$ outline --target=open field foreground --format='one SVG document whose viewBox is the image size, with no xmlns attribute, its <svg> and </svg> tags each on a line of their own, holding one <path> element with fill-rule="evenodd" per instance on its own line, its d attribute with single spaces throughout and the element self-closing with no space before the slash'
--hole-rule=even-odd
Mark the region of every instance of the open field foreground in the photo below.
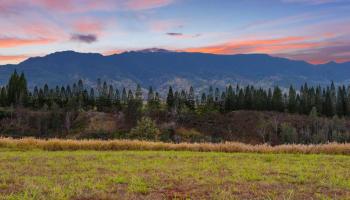
<svg viewBox="0 0 350 200">
<path fill-rule="evenodd" d="M 314 154 L 337 154 L 350 155 L 350 144 L 348 143 L 344 144 L 334 143 L 314 145 L 299 145 L 301 144 L 271 146 L 266 144 L 260 145 L 251 145 L 237 142 L 215 143 L 184 143 L 176 144 L 172 143 L 154 142 L 131 140 L 110 140 L 106 141 L 102 140 L 74 140 L 52 139 L 45 140 L 29 138 L 18 139 L 4 138 L 0 138 L 0 148 L 20 150 L 31 150 L 36 149 L 52 151 L 60 151 L 65 150 L 69 151 L 84 150 L 109 151 L 132 150 L 170 151 L 187 151 L 210 152 L 230 152 L 259 153 L 291 153 Z"/>
<path fill-rule="evenodd" d="M 173 151 L 53 151 L 33 150 L 21 151 L 12 149 L 0 148 L 0 199 L 37 200 L 55 199 L 59 200 L 70 199 L 76 200 L 99 199 L 246 199 L 350 199 L 350 157 L 346 155 L 331 155 L 275 154 L 237 153 Z"/>
</svg>

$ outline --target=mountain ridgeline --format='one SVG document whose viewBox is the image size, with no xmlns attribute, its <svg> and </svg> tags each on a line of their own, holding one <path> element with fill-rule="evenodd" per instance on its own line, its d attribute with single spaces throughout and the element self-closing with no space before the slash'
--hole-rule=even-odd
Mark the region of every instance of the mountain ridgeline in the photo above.
<svg viewBox="0 0 350 200">
<path fill-rule="evenodd" d="M 215 87 L 223 88 L 229 84 L 239 84 L 244 85 L 251 84 L 266 88 L 276 85 L 288 88 L 291 85 L 300 86 L 306 82 L 311 85 L 329 85 L 333 80 L 335 83 L 348 84 L 350 75 L 350 62 L 344 63 L 336 63 L 332 62 L 320 65 L 313 65 L 303 61 L 297 61 L 260 54 L 222 55 L 199 53 L 176 52 L 159 49 L 148 49 L 150 50 L 133 51 L 107 56 L 95 53 L 80 53 L 72 51 L 57 52 L 43 57 L 36 57 L 30 58 L 16 65 L 5 65 L 0 67 L 0 82 L 3 86 L 15 68 L 19 72 L 24 72 L 29 81 L 28 85 L 31 89 L 35 86 L 43 86 L 46 82 L 52 87 L 56 85 L 70 84 L 81 79 L 87 84 L 92 86 L 96 86 L 96 80 L 99 78 L 106 80 L 117 87 L 135 87 L 137 83 L 143 86 L 154 86 L 161 94 L 165 94 L 170 85 L 178 89 L 188 89 L 191 85 L 200 91 L 206 90 L 209 85 Z"/>
</svg>

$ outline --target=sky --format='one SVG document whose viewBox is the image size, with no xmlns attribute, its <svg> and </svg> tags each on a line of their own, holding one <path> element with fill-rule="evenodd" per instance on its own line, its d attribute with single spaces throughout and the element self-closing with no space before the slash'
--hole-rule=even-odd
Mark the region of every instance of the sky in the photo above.
<svg viewBox="0 0 350 200">
<path fill-rule="evenodd" d="M 72 50 L 80 52 L 95 52 L 107 55 L 129 51 L 150 48 L 162 48 L 176 51 L 199 52 L 221 54 L 236 54 L 263 53 L 298 60 L 303 60 L 315 64 L 326 63 L 331 61 L 340 62 L 350 61 L 350 0 L 179 0 L 0 0 L 0 64 L 9 64 L 18 63 L 30 57 L 41 56 L 58 51 Z"/>
</svg>

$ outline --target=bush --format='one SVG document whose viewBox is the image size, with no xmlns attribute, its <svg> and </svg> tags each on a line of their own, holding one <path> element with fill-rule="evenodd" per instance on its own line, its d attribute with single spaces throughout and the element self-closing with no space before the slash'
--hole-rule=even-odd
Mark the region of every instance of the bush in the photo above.
<svg viewBox="0 0 350 200">
<path fill-rule="evenodd" d="M 297 143 L 298 136 L 297 133 L 296 129 L 294 127 L 287 123 L 282 123 L 281 128 L 281 138 L 283 143 L 291 144 L 293 143 Z"/>
<path fill-rule="evenodd" d="M 151 119 L 147 117 L 143 117 L 142 119 L 137 122 L 137 126 L 130 131 L 130 136 L 133 138 L 143 140 L 158 140 L 159 138 L 160 132 L 156 125 L 156 123 Z"/>
<path fill-rule="evenodd" d="M 204 140 L 204 136 L 201 133 L 194 129 L 187 129 L 182 127 L 177 129 L 176 130 L 176 136 L 178 136 L 182 143 L 183 142 L 188 142 L 192 143 L 195 142 L 199 142 L 203 140 Z"/>
</svg>

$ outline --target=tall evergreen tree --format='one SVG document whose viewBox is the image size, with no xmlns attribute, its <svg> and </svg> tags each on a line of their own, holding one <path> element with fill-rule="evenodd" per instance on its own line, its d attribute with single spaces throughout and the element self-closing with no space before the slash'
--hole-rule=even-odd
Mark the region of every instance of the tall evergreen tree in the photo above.
<svg viewBox="0 0 350 200">
<path fill-rule="evenodd" d="M 297 112 L 297 101 L 296 97 L 297 95 L 295 89 L 294 90 L 293 86 L 290 86 L 289 90 L 288 101 L 288 110 L 290 113 L 294 113 Z"/>
<path fill-rule="evenodd" d="M 284 109 L 284 107 L 283 100 L 282 95 L 283 97 L 281 89 L 277 86 L 274 89 L 272 99 L 272 106 L 273 110 L 282 112 Z"/>
<path fill-rule="evenodd" d="M 174 108 L 175 104 L 175 100 L 173 90 L 171 86 L 170 85 L 169 90 L 167 96 L 166 103 L 169 110 Z"/>
<path fill-rule="evenodd" d="M 195 96 L 193 87 L 191 86 L 189 90 L 189 92 L 187 98 L 187 105 L 189 109 L 193 111 L 195 108 Z"/>
</svg>

